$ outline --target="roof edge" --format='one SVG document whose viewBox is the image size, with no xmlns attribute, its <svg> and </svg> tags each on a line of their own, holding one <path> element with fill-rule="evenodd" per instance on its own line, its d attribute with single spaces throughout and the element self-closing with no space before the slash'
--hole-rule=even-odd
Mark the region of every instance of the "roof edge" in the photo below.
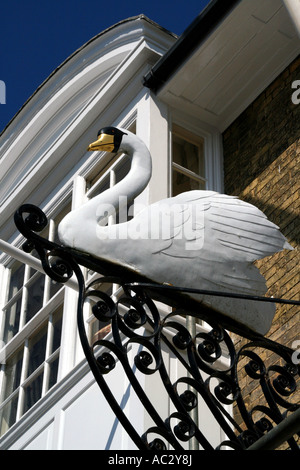
<svg viewBox="0 0 300 470">
<path fill-rule="evenodd" d="M 201 43 L 205 41 L 208 37 L 234 8 L 242 1 L 240 0 L 212 0 L 182 34 L 179 38 L 166 54 L 165 53 L 145 76 L 143 81 L 143 85 L 156 92 L 168 81 L 173 74 L 184 62 Z"/>
<path fill-rule="evenodd" d="M 178 36 L 160 25 L 143 14 L 140 14 L 135 16 L 129 17 L 118 22 L 108 27 L 97 34 L 91 38 L 85 43 L 77 49 L 52 71 L 48 77 L 44 80 L 28 98 L 19 109 L 2 130 L 0 133 L 0 139 L 2 136 L 12 123 L 26 106 L 34 97 L 55 74 L 63 67 L 74 57 L 87 47 L 93 42 L 107 33 L 127 23 L 134 22 L 139 20 L 143 20 L 153 26 L 157 28 L 175 38 L 178 38 Z"/>
</svg>

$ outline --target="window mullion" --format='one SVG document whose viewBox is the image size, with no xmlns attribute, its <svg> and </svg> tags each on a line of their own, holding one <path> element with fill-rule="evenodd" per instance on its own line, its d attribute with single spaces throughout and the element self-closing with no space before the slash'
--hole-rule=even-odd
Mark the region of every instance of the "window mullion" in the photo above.
<svg viewBox="0 0 300 470">
<path fill-rule="evenodd" d="M 25 326 L 26 320 L 27 309 L 28 297 L 28 288 L 24 286 L 22 289 L 22 295 L 21 310 L 20 315 L 19 332 Z"/>
<path fill-rule="evenodd" d="M 43 380 L 41 397 L 45 396 L 48 390 L 49 379 L 50 375 L 50 364 L 46 361 L 44 364 L 44 369 Z"/>
<path fill-rule="evenodd" d="M 27 376 L 29 361 L 29 343 L 27 338 L 25 341 L 23 353 L 23 358 L 21 376 L 20 381 L 19 396 L 17 409 L 16 420 L 17 421 L 20 419 L 23 413 L 24 405 L 25 391 L 22 385 L 24 382 Z"/>
<path fill-rule="evenodd" d="M 2 403 L 4 398 L 5 384 L 6 377 L 5 374 L 5 365 L 4 363 L 0 365 L 0 406 Z"/>
<path fill-rule="evenodd" d="M 24 281 L 22 293 L 22 298 L 20 315 L 19 330 L 20 331 L 24 326 L 26 322 L 26 318 L 28 299 L 28 289 L 27 284 L 30 278 L 30 270 L 31 268 L 27 265 L 25 265 Z"/>
<path fill-rule="evenodd" d="M 206 178 L 201 176 L 198 174 L 192 171 L 187 168 L 183 167 L 180 165 L 174 162 L 173 163 L 173 169 L 195 180 L 205 182 L 206 180 Z"/>
<path fill-rule="evenodd" d="M 44 372 L 43 379 L 42 392 L 42 396 L 43 396 L 47 393 L 48 389 L 49 380 L 50 372 L 50 365 L 47 361 L 51 353 L 52 349 L 53 337 L 54 333 L 53 316 L 54 315 L 50 314 L 48 324 L 47 335 L 46 350 L 45 355 Z"/>
<path fill-rule="evenodd" d="M 47 305 L 46 304 L 50 299 L 51 279 L 49 276 L 45 276 L 44 292 L 43 299 L 43 306 Z M 53 219 L 50 219 L 49 222 L 49 241 L 54 241 L 55 235 L 55 223 Z"/>
<path fill-rule="evenodd" d="M 11 275 L 11 270 L 6 268 L 2 265 L 1 264 L 0 269 L 1 286 L 0 301 L 0 312 L 3 311 L 9 295 L 9 290 Z M 6 314 L 1 313 L 0 326 L 0 340 L 3 340 L 4 337 L 5 319 Z M 3 345 L 2 345 L 0 341 L 0 349 L 1 349 Z"/>
<path fill-rule="evenodd" d="M 49 276 L 45 276 L 44 294 L 43 297 L 43 307 L 45 306 L 50 299 L 50 295 L 51 279 Z"/>
<path fill-rule="evenodd" d="M 7 302 L 4 306 L 2 310 L 6 310 L 10 308 L 13 304 L 17 302 L 18 299 L 22 296 L 23 288 L 22 286 L 21 289 L 17 291 L 16 292 Z"/>
</svg>

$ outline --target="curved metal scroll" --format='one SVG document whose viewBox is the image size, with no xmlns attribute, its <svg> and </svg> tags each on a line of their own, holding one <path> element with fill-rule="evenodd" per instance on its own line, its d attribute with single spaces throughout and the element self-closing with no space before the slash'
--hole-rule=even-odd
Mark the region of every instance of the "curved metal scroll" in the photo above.
<svg viewBox="0 0 300 470">
<path fill-rule="evenodd" d="M 77 317 L 79 334 L 85 355 L 95 379 L 116 416 L 139 450 L 163 450 L 168 448 L 182 451 L 191 440 L 204 450 L 214 450 L 213 446 L 205 432 L 205 427 L 195 412 L 200 402 L 205 405 L 211 417 L 223 430 L 224 440 L 216 449 L 230 448 L 237 450 L 244 450 L 285 420 L 288 415 L 299 408 L 296 397 L 299 374 L 299 360 L 295 362 L 295 351 L 257 335 L 244 334 L 249 341 L 237 350 L 230 334 L 220 323 L 216 323 L 203 313 L 201 307 L 185 309 L 179 307 L 162 317 L 152 296 L 154 291 L 156 301 L 162 294 L 164 299 L 170 294 L 170 288 L 141 282 L 131 282 L 118 276 L 103 276 L 86 286 L 80 265 L 98 267 L 98 273 L 102 274 L 101 263 L 85 255 L 45 240 L 36 233 L 45 227 L 47 220 L 42 211 L 34 206 L 24 204 L 15 215 L 16 226 L 27 239 L 23 247 L 27 252 L 35 248 L 41 259 L 45 272 L 55 281 L 65 283 L 74 273 L 77 278 L 79 291 Z M 137 396 L 153 423 L 141 436 L 121 408 L 106 380 L 107 374 L 112 374 L 117 365 L 121 366 Z M 139 382 L 138 376 L 159 377 L 174 410 L 163 418 L 157 410 L 151 397 Z M 86 331 L 83 313 L 85 302 L 93 300 L 93 314 L 102 323 L 111 325 L 111 334 L 90 344 Z M 241 367 L 261 392 L 260 404 L 253 407 L 244 396 L 240 376 Z M 168 352 L 179 360 L 184 374 L 172 383 L 164 357 L 163 350 Z M 102 290 L 98 284 L 119 284 L 122 295 L 114 299 Z M 185 323 L 188 318 L 206 320 L 205 328 L 198 325 L 191 332 Z M 288 447 L 299 450 L 295 436 L 288 438 Z M 270 356 L 272 352 L 272 363 L 268 365 L 261 357 Z M 135 350 L 134 362 L 130 360 L 129 350 Z M 180 288 L 171 288 L 171 295 L 180 292 Z M 228 404 L 235 409 L 234 417 L 228 410 Z M 103 271 L 107 274 L 107 265 Z"/>
</svg>

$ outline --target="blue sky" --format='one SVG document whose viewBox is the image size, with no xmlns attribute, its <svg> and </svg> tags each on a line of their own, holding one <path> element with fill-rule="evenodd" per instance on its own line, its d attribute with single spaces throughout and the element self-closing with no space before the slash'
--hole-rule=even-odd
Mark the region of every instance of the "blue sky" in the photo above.
<svg viewBox="0 0 300 470">
<path fill-rule="evenodd" d="M 0 133 L 8 123 L 41 83 L 71 54 L 94 36 L 108 27 L 122 20 L 142 13 L 165 28 L 179 35 L 184 31 L 209 2 L 209 0 L 150 0 L 146 1 L 130 0 L 114 0 L 110 1 L 92 0 L 12 0 L 8 1 L 2 0 L 0 12 L 0 80 L 5 83 L 6 94 L 6 104 L 0 104 Z M 0 96 L 0 103 L 4 99 Z"/>
</svg>

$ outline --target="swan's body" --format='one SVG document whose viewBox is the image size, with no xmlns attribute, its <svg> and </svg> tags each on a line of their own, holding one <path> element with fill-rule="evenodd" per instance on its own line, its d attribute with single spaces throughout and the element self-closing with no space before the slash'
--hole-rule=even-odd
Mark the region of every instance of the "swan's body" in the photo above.
<svg viewBox="0 0 300 470">
<path fill-rule="evenodd" d="M 146 146 L 139 138 L 127 131 L 114 128 L 106 128 L 99 132 L 100 138 L 90 146 L 88 150 L 101 150 L 116 151 L 120 149 L 132 158 L 131 170 L 123 180 L 115 186 L 92 199 L 80 208 L 69 213 L 59 225 L 59 237 L 63 244 L 107 261 L 124 266 L 155 282 L 172 284 L 176 286 L 263 296 L 267 290 L 264 278 L 253 264 L 253 261 L 290 247 L 276 225 L 270 222 L 262 212 L 252 205 L 233 197 L 210 191 L 191 191 L 153 204 L 143 209 L 130 222 L 106 226 L 101 221 L 120 206 L 120 201 L 124 200 L 124 195 L 131 201 L 145 188 L 151 178 L 151 156 Z M 265 334 L 270 327 L 275 311 L 274 304 L 264 303 L 219 297 L 198 295 L 197 299 L 255 331 Z"/>
</svg>

